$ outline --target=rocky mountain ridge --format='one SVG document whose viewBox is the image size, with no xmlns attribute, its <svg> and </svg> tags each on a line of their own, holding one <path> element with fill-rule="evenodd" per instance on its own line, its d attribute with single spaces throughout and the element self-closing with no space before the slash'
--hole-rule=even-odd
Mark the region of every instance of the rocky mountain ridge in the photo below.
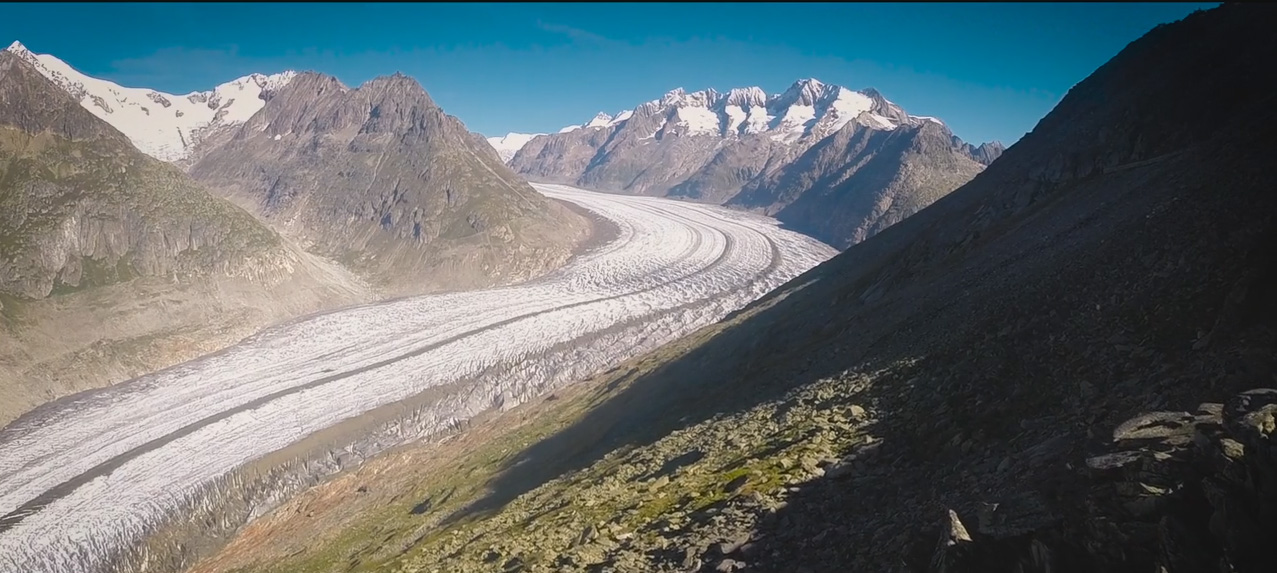
<svg viewBox="0 0 1277 573">
<path fill-rule="evenodd" d="M 733 89 L 723 93 L 710 89 L 690 93 L 680 88 L 614 116 L 601 113 L 588 123 L 530 139 L 508 162 L 515 171 L 531 179 L 567 183 L 600 190 L 691 199 L 776 214 L 807 191 L 827 199 L 809 201 L 834 209 L 812 218 L 800 210 L 789 211 L 786 222 L 835 246 L 844 247 L 899 219 L 868 208 L 888 195 L 902 198 L 898 211 L 904 216 L 964 182 L 1002 153 L 997 142 L 975 146 L 961 141 L 938 119 L 911 115 L 873 89 L 855 90 L 804 78 L 780 94 L 768 95 L 758 87 Z M 929 138 L 936 128 L 944 132 L 945 145 L 913 144 L 926 158 L 906 166 L 902 155 L 893 151 L 883 156 L 877 184 L 851 189 L 841 183 L 862 164 L 828 164 L 831 157 L 866 160 L 877 155 L 888 133 L 898 132 L 893 141 L 920 137 Z M 797 173 L 814 165 L 806 155 L 821 146 L 825 157 L 811 173 Z M 855 221 L 845 228 L 828 226 L 830 218 Z M 870 143 L 870 147 L 847 148 L 851 139 Z M 836 153 L 828 153 L 829 146 L 842 145 Z M 845 173 L 829 181 L 832 171 Z M 780 189 L 781 179 L 790 183 Z"/>
</svg>

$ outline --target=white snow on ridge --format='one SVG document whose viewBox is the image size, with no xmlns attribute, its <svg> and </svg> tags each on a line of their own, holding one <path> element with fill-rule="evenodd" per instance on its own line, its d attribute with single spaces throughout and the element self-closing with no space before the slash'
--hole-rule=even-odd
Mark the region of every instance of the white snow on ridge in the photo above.
<svg viewBox="0 0 1277 573">
<path fill-rule="evenodd" d="M 612 124 L 613 120 L 612 116 L 604 112 L 599 112 L 591 121 L 583 126 L 587 128 L 594 127 L 606 127 Z"/>
<path fill-rule="evenodd" d="M 716 135 L 727 138 L 748 134 L 766 134 L 773 140 L 789 143 L 805 138 L 810 141 L 819 140 L 861 117 L 860 124 L 874 129 L 891 130 L 899 127 L 896 121 L 878 112 L 895 114 L 900 109 L 889 101 L 874 102 L 878 95 L 870 90 L 856 91 L 811 79 L 803 79 L 796 82 L 783 93 L 768 96 L 759 87 L 735 88 L 723 94 L 711 88 L 690 93 L 680 87 L 669 91 L 660 98 L 643 103 L 632 111 L 623 112 L 613 117 L 601 113 L 583 126 L 574 125 L 563 128 L 561 134 L 585 127 L 615 127 L 636 111 L 664 116 L 670 127 L 666 133 L 682 135 Z M 641 134 L 639 140 L 653 139 L 654 134 Z M 885 105 L 888 110 L 879 110 L 874 105 Z M 923 118 L 910 118 L 915 123 Z"/>
<path fill-rule="evenodd" d="M 831 132 L 837 130 L 861 114 L 870 110 L 874 102 L 868 97 L 860 93 L 849 90 L 839 88 L 837 97 L 829 105 L 829 110 L 835 118 L 832 124 Z"/>
<path fill-rule="evenodd" d="M 171 162 L 185 158 L 209 129 L 243 123 L 264 105 L 263 92 L 277 90 L 297 75 L 291 71 L 271 75 L 253 74 L 222 84 L 209 91 L 178 95 L 142 88 L 130 88 L 83 74 L 52 55 L 32 53 L 19 42 L 15 42 L 6 49 L 29 62 L 43 75 L 64 89 L 85 108 L 126 135 L 139 150 L 158 159 Z"/>
<path fill-rule="evenodd" d="M 503 374 L 480 377 L 470 391 L 457 391 L 433 406 L 438 421 L 465 420 L 508 395 L 521 401 L 601 371 L 721 318 L 837 253 L 832 248 L 799 234 L 780 229 L 774 220 L 714 206 L 654 198 L 593 193 L 557 185 L 534 185 L 544 195 L 577 203 L 617 223 L 619 238 L 537 281 L 504 288 L 411 298 L 338 311 L 268 330 L 230 349 L 75 400 L 3 429 L 0 443 L 0 515 L 8 514 L 53 488 L 154 439 L 163 445 L 125 460 L 108 475 L 95 477 L 29 514 L 0 534 L 0 573 L 95 572 L 106 568 L 107 552 L 137 542 L 137 536 L 218 476 L 340 421 L 435 387 L 477 376 L 491 367 L 513 368 Z"/>
<path fill-rule="evenodd" d="M 508 163 L 521 148 L 534 138 L 544 134 L 527 134 L 511 132 L 504 136 L 500 137 L 488 137 L 487 140 L 497 151 L 502 160 Z"/>
<path fill-rule="evenodd" d="M 890 131 L 895 129 L 899 126 L 890 119 L 880 115 L 872 113 L 866 113 L 861 116 L 861 124 L 871 128 L 884 131 Z"/>
<path fill-rule="evenodd" d="M 680 125 L 686 128 L 685 134 L 707 134 L 718 135 L 721 130 L 718 115 L 709 109 L 697 106 L 698 107 L 682 107 L 675 109 L 676 125 Z"/>
<path fill-rule="evenodd" d="M 809 126 L 817 120 L 815 107 L 810 105 L 795 104 L 786 108 L 783 116 L 775 118 L 769 127 L 772 139 L 790 142 L 801 138 L 807 131 Z"/>
</svg>

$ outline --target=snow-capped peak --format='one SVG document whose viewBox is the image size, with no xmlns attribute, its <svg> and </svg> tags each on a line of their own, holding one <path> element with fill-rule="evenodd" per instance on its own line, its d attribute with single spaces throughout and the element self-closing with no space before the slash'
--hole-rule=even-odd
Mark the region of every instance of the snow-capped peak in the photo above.
<svg viewBox="0 0 1277 573">
<path fill-rule="evenodd" d="M 680 102 L 686 94 L 684 88 L 678 87 L 666 93 L 660 100 L 660 104 L 665 105 L 674 105 Z"/>
<path fill-rule="evenodd" d="M 606 127 L 610 125 L 613 119 L 611 115 L 600 111 L 594 118 L 585 125 L 585 127 Z"/>
<path fill-rule="evenodd" d="M 829 86 L 813 78 L 798 80 L 779 96 L 779 100 L 787 103 L 810 106 L 814 105 L 817 101 L 830 96 L 832 92 L 839 90 L 839 86 Z"/>
<path fill-rule="evenodd" d="M 213 90 L 176 95 L 143 88 L 130 88 L 83 74 L 52 55 L 33 53 L 16 40 L 6 50 L 19 56 L 30 63 L 43 75 L 65 90 L 85 108 L 126 135 L 140 151 L 162 160 L 175 161 L 185 158 L 194 146 L 212 129 L 243 123 L 264 105 L 264 98 L 289 82 L 296 74 L 291 71 L 270 75 L 252 74 L 216 86 Z"/>
<path fill-rule="evenodd" d="M 511 132 L 501 137 L 490 137 L 486 138 L 490 145 L 497 150 L 498 154 L 504 162 L 509 162 L 519 150 L 534 138 L 545 134 L 528 134 Z"/>
<path fill-rule="evenodd" d="M 667 107 L 679 107 L 686 106 L 709 107 L 715 103 L 721 97 L 713 88 L 689 93 L 685 89 L 680 87 L 666 93 L 659 101 L 659 105 Z"/>
<path fill-rule="evenodd" d="M 726 94 L 725 101 L 725 105 L 734 105 L 743 107 L 750 106 L 765 106 L 767 99 L 767 94 L 760 88 L 755 86 L 746 88 L 736 88 L 732 89 Z"/>
<path fill-rule="evenodd" d="M 785 91 L 770 96 L 760 87 L 734 88 L 722 93 L 711 88 L 693 92 L 680 87 L 668 91 L 661 98 L 644 102 L 632 110 L 621 112 L 613 116 L 601 112 L 584 125 L 566 126 L 560 133 L 586 128 L 604 128 L 627 129 L 624 124 L 633 116 L 644 120 L 633 124 L 645 132 L 633 134 L 641 141 L 656 140 L 671 136 L 707 136 L 731 138 L 762 134 L 773 140 L 786 143 L 801 141 L 813 143 L 853 123 L 867 129 L 890 131 L 905 125 L 917 126 L 929 121 L 943 124 L 935 118 L 910 115 L 872 88 L 857 91 L 811 78 L 796 80 Z"/>
<path fill-rule="evenodd" d="M 611 127 L 619 124 L 630 118 L 633 114 L 635 110 L 625 110 L 618 113 L 614 116 L 604 112 L 599 112 L 588 122 L 582 125 L 570 125 L 560 129 L 558 133 L 566 133 L 585 128 Z"/>
</svg>

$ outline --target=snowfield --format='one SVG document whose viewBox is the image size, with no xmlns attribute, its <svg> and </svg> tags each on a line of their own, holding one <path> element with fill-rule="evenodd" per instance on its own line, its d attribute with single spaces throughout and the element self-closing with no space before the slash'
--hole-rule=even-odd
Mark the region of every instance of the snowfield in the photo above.
<svg viewBox="0 0 1277 573">
<path fill-rule="evenodd" d="M 33 53 L 16 40 L 6 49 L 34 66 L 37 71 L 66 91 L 87 110 L 119 130 L 141 151 L 164 162 L 185 159 L 207 133 L 218 128 L 242 124 L 265 105 L 264 93 L 279 90 L 297 75 L 290 71 L 270 75 L 252 74 L 219 85 L 212 90 L 179 95 L 142 88 L 131 88 L 84 74 L 52 55 Z"/>
<path fill-rule="evenodd" d="M 778 228 L 775 220 L 701 204 L 588 192 L 558 185 L 535 185 L 546 196 L 574 202 L 615 222 L 621 232 L 613 241 L 573 260 L 566 267 L 533 282 L 490 290 L 418 297 L 342 310 L 274 327 L 221 352 L 102 390 L 70 397 L 32 412 L 0 432 L 0 571 L 17 573 L 145 570 L 145 566 L 123 564 L 121 554 L 162 521 L 208 503 L 210 487 L 239 467 L 341 421 L 437 387 L 462 387 L 386 430 L 391 442 L 418 439 L 492 407 L 506 407 L 591 375 L 715 321 L 837 253 L 811 238 Z"/>
</svg>

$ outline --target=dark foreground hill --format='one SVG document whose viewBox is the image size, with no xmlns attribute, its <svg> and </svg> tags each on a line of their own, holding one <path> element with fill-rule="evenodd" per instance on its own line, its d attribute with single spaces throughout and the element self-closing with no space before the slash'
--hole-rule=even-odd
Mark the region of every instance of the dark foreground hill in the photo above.
<svg viewBox="0 0 1277 573">
<path fill-rule="evenodd" d="M 1037 127 L 970 183 L 784 286 L 734 317 L 559 396 L 515 410 L 455 440 L 385 457 L 284 505 L 199 569 L 471 571 L 1159 571 L 1269 571 L 1277 527 L 1277 464 L 1273 391 L 1239 392 L 1277 386 L 1277 175 L 1271 169 L 1277 98 L 1264 81 L 1277 64 L 1277 6 L 1225 5 L 1152 30 L 1077 85 Z"/>
</svg>

